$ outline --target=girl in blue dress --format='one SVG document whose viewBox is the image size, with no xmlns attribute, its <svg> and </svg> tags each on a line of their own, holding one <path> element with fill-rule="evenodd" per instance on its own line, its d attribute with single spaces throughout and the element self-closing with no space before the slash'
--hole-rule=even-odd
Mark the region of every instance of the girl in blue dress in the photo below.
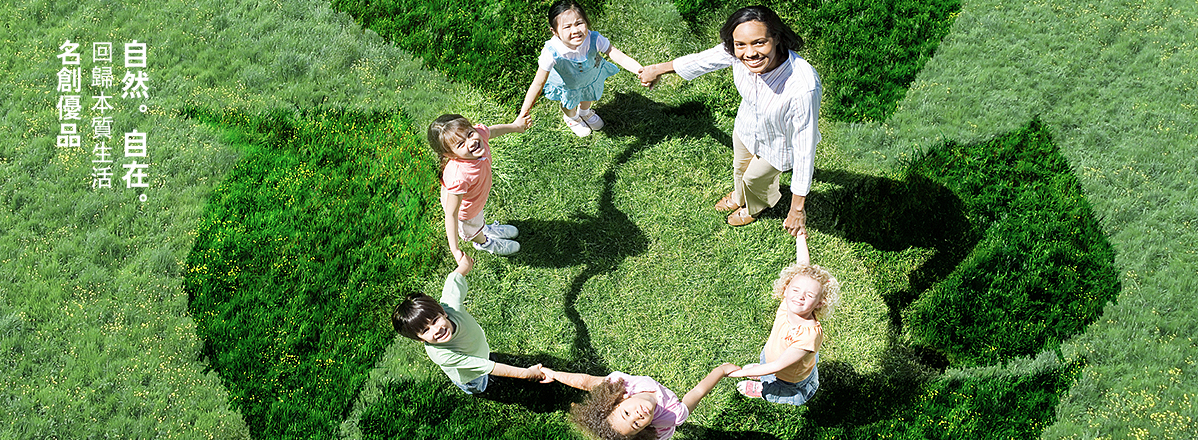
<svg viewBox="0 0 1198 440">
<path fill-rule="evenodd" d="M 615 48 L 606 37 L 589 29 L 589 22 L 583 8 L 574 0 L 559 0 L 550 7 L 548 17 L 553 37 L 545 43 L 538 60 L 538 69 L 525 97 L 519 116 L 527 116 L 542 91 L 547 98 L 560 102 L 565 123 L 579 137 L 587 136 L 594 130 L 600 130 L 604 124 L 602 120 L 591 108 L 592 104 L 602 96 L 605 79 L 619 72 L 619 68 L 603 58 L 604 53 L 621 66 L 634 73 L 638 73 L 642 67 L 640 63 Z"/>
</svg>

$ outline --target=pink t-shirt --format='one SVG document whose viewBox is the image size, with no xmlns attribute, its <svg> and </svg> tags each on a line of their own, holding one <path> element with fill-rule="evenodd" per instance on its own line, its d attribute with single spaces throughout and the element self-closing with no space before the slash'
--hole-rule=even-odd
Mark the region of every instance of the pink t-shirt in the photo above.
<svg viewBox="0 0 1198 440">
<path fill-rule="evenodd" d="M 681 425 L 689 415 L 689 409 L 678 398 L 674 393 L 653 379 L 647 376 L 633 376 L 617 371 L 606 376 L 604 380 L 615 381 L 622 378 L 625 382 L 625 397 L 629 397 L 637 393 L 650 391 L 655 392 L 658 402 L 652 420 L 646 429 L 653 428 L 656 432 L 657 439 L 668 439 L 674 434 L 676 426 Z"/>
<path fill-rule="evenodd" d="M 449 160 L 442 174 L 442 185 L 449 193 L 463 196 L 459 212 L 458 219 L 464 221 L 475 217 L 481 214 L 492 186 L 492 169 L 489 143 L 490 133 L 487 126 L 480 124 L 473 126 L 478 133 L 483 147 L 483 151 L 479 158 L 471 160 L 455 158 Z"/>
</svg>

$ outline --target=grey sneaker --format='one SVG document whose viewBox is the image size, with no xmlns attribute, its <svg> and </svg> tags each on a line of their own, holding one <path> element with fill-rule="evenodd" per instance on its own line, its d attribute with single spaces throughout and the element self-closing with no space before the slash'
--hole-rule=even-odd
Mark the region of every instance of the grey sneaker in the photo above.
<svg viewBox="0 0 1198 440">
<path fill-rule="evenodd" d="M 484 226 L 483 231 L 484 235 L 490 238 L 509 239 L 516 238 L 518 235 L 518 230 L 515 226 L 507 225 L 501 225 L 497 221 L 492 224 Z"/>
<path fill-rule="evenodd" d="M 587 137 L 591 132 L 591 130 L 583 120 L 577 116 L 572 118 L 563 114 L 563 118 L 568 127 L 579 137 Z"/>
<path fill-rule="evenodd" d="M 472 243 L 475 248 L 495 255 L 504 256 L 513 254 L 519 251 L 520 246 L 518 242 L 512 240 L 488 237 L 488 239 L 484 244 Z"/>
<path fill-rule="evenodd" d="M 597 114 L 594 110 L 589 108 L 584 110 L 579 110 L 578 114 L 579 118 L 583 120 L 590 129 L 596 131 L 600 130 L 604 127 L 605 123 Z"/>
</svg>

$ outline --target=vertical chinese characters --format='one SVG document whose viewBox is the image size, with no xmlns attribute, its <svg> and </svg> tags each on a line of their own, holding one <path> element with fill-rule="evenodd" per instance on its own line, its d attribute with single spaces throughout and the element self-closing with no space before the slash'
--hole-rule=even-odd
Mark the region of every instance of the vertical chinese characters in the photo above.
<svg viewBox="0 0 1198 440">
<path fill-rule="evenodd" d="M 150 77 L 146 70 L 148 63 L 148 44 L 134 40 L 123 45 L 124 73 L 119 83 L 113 66 L 114 46 L 112 42 L 91 42 L 91 58 L 90 75 L 84 65 L 79 43 L 67 40 L 59 47 L 61 67 L 57 74 L 58 112 L 60 127 L 56 143 L 59 148 L 90 148 L 92 155 L 91 187 L 95 189 L 112 188 L 114 169 L 125 169 L 122 179 L 126 188 L 149 188 L 149 134 L 135 128 L 123 134 L 124 157 L 127 162 L 115 167 L 120 157 L 114 150 L 119 146 L 113 145 L 114 113 L 134 105 L 143 113 L 148 109 L 144 102 L 150 98 Z M 91 129 L 89 142 L 85 147 L 82 132 L 89 124 Z M 89 75 L 91 80 L 86 83 L 92 93 L 84 93 L 85 80 Z M 118 83 L 122 86 L 118 99 L 113 89 Z M 90 97 L 91 102 L 85 104 L 84 97 Z M 143 192 L 139 197 L 143 201 L 147 198 Z M 92 112 L 84 116 L 84 110 Z"/>
<path fill-rule="evenodd" d="M 112 58 L 112 44 L 108 42 L 93 43 L 93 66 L 91 70 L 91 87 L 99 89 L 99 94 L 91 96 L 95 102 L 91 109 L 100 115 L 92 117 L 92 139 L 95 143 L 92 151 L 94 156 L 93 163 L 92 188 L 111 188 L 112 180 L 112 161 L 110 149 L 106 144 L 112 140 L 111 130 L 113 118 L 109 116 L 105 116 L 107 111 L 115 109 L 108 100 L 112 97 L 106 94 L 106 89 L 112 87 L 113 79 L 111 62 Z"/>
</svg>

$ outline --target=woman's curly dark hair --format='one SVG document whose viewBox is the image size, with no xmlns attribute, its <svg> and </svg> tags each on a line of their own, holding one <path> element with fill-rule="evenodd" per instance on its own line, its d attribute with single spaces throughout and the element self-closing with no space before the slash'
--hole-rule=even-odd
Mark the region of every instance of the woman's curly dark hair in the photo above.
<svg viewBox="0 0 1198 440">
<path fill-rule="evenodd" d="M 571 409 L 571 421 L 583 430 L 590 437 L 601 440 L 656 440 L 656 431 L 647 427 L 630 437 L 616 432 L 607 419 L 617 406 L 626 399 L 625 394 L 625 382 L 622 378 L 614 382 L 604 380 L 592 388 L 586 400 L 580 404 L 572 404 Z"/>
</svg>

